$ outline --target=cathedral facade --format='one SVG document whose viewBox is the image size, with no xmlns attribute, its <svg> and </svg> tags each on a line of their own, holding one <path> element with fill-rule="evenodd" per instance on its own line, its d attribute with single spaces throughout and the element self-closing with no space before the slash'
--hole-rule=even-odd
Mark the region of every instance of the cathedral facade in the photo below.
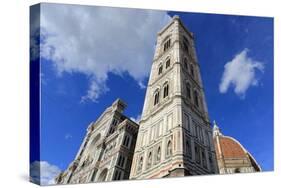
<svg viewBox="0 0 281 188">
<path fill-rule="evenodd" d="M 89 125 L 86 135 L 74 160 L 65 171 L 60 174 L 55 180 L 59 184 L 99 182 L 128 179 L 129 179 L 130 172 L 137 135 L 139 125 L 123 115 L 123 111 L 126 106 L 124 102 L 119 99 L 117 99 L 111 106 L 107 108 L 97 120 Z"/>
</svg>

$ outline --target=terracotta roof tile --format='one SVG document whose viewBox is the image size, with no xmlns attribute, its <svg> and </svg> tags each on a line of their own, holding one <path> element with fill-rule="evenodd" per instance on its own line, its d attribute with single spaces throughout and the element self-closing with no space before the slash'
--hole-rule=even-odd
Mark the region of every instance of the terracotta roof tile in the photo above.
<svg viewBox="0 0 281 188">
<path fill-rule="evenodd" d="M 247 155 L 244 151 L 240 144 L 238 143 L 234 140 L 230 138 L 226 137 L 220 137 L 220 142 L 222 153 L 225 158 L 243 158 L 247 157 Z"/>
</svg>

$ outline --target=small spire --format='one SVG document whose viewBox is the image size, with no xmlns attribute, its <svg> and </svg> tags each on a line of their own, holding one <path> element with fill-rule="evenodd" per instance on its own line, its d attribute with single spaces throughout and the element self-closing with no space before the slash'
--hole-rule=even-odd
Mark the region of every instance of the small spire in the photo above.
<svg viewBox="0 0 281 188">
<path fill-rule="evenodd" d="M 219 130 L 219 128 L 215 120 L 213 122 L 213 129 L 215 130 Z"/>
<path fill-rule="evenodd" d="M 213 133 L 214 137 L 216 135 L 221 135 L 220 130 L 215 120 L 213 122 Z"/>
<path fill-rule="evenodd" d="M 179 15 L 175 15 L 174 14 L 173 19 L 180 19 Z"/>
<path fill-rule="evenodd" d="M 215 127 L 216 126 L 217 127 L 216 121 L 214 119 L 213 123 Z"/>
</svg>

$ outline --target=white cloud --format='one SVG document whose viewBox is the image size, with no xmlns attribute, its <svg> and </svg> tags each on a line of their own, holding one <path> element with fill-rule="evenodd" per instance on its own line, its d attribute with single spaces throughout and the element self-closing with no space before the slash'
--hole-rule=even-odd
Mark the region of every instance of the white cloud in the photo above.
<svg viewBox="0 0 281 188">
<path fill-rule="evenodd" d="M 141 115 L 139 113 L 139 116 L 138 114 L 136 118 L 132 117 L 130 117 L 131 120 L 137 123 L 139 123 L 141 119 Z"/>
<path fill-rule="evenodd" d="M 139 81 L 138 84 L 141 89 L 145 89 L 146 87 L 142 81 Z"/>
<path fill-rule="evenodd" d="M 221 80 L 219 87 L 220 94 L 221 93 L 226 93 L 231 85 L 232 86 L 234 87 L 234 92 L 239 96 L 243 98 L 245 96 L 246 92 L 250 86 L 257 86 L 259 81 L 256 75 L 257 71 L 263 72 L 264 71 L 264 67 L 263 63 L 254 60 L 248 56 L 248 49 L 244 49 L 244 50 L 235 56 L 231 61 L 226 63 L 224 67 L 224 71 Z"/>
<path fill-rule="evenodd" d="M 103 94 L 110 90 L 106 84 L 109 72 L 121 75 L 126 72 L 135 79 L 141 88 L 145 87 L 142 83 L 143 79 L 148 76 L 152 62 L 155 43 L 158 31 L 171 19 L 165 11 L 146 10 L 134 9 L 124 9 L 104 7 L 83 6 L 75 5 L 42 4 L 41 9 L 41 36 L 44 39 L 40 46 L 41 56 L 54 62 L 58 75 L 65 73 L 81 73 L 86 75 L 89 79 L 89 87 L 85 95 L 81 97 L 81 101 L 84 102 L 90 100 L 95 101 Z"/>
<path fill-rule="evenodd" d="M 50 185 L 55 184 L 55 179 L 59 174 L 61 171 L 57 166 L 49 164 L 47 161 L 34 161 L 34 162 L 30 164 L 30 171 L 31 181 L 38 184 L 43 185 Z"/>
<path fill-rule="evenodd" d="M 69 133 L 65 134 L 65 138 L 64 136 L 65 140 L 71 139 L 73 136 Z"/>
</svg>

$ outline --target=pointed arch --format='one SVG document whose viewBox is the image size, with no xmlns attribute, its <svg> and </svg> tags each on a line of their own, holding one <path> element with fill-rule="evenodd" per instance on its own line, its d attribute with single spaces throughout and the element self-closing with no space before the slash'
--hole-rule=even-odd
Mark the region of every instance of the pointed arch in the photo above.
<svg viewBox="0 0 281 188">
<path fill-rule="evenodd" d="M 159 95 L 159 89 L 156 89 L 154 93 L 154 106 L 158 104 L 159 102 L 159 97 L 160 93 Z"/>
<path fill-rule="evenodd" d="M 161 159 L 161 147 L 159 146 L 157 150 L 156 158 L 156 162 L 159 162 Z"/>
<path fill-rule="evenodd" d="M 171 61 L 169 56 L 167 59 L 166 57 L 165 66 L 166 69 L 170 67 Z"/>
<path fill-rule="evenodd" d="M 188 99 L 191 99 L 191 85 L 189 81 L 187 81 L 186 84 L 186 94 Z"/>
<path fill-rule="evenodd" d="M 163 70 L 163 65 L 161 64 L 158 68 L 158 75 L 162 74 Z"/>
<path fill-rule="evenodd" d="M 163 52 L 166 52 L 171 46 L 171 37 L 170 36 L 172 35 L 169 35 L 165 37 L 162 43 L 163 47 Z"/>
<path fill-rule="evenodd" d="M 137 166 L 137 171 L 141 171 L 142 170 L 143 162 L 143 157 L 141 156 L 139 160 L 138 167 Z"/>
<path fill-rule="evenodd" d="M 163 86 L 164 90 L 163 88 L 163 98 L 166 98 L 169 94 L 169 83 L 170 82 L 166 81 Z"/>
<path fill-rule="evenodd" d="M 166 157 L 171 157 L 172 155 L 172 142 L 170 139 L 167 144 L 166 153 Z"/>
</svg>

